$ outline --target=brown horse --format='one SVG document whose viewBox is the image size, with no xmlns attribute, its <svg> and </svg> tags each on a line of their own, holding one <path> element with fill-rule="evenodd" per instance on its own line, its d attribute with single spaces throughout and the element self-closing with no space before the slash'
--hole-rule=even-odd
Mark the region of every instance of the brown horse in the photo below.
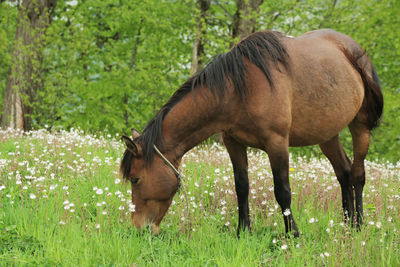
<svg viewBox="0 0 400 267">
<path fill-rule="evenodd" d="M 289 38 L 280 33 L 268 31 L 255 33 L 240 42 L 228 52 L 217 57 L 203 69 L 181 86 L 147 125 L 142 135 L 133 129 L 132 139 L 123 137 L 127 147 L 121 163 L 121 174 L 132 183 L 132 199 L 137 209 L 132 215 L 133 225 L 140 228 L 151 223 L 153 233 L 158 233 L 160 223 L 171 203 L 180 183 L 178 168 L 182 157 L 186 152 L 213 134 L 221 132 L 232 162 L 239 210 L 238 235 L 241 230 L 250 229 L 248 198 L 249 189 L 246 147 L 250 146 L 264 150 L 268 154 L 273 174 L 275 197 L 282 210 L 286 231 L 298 236 L 298 231 L 291 210 L 291 191 L 289 181 L 288 147 L 318 144 L 331 163 L 341 186 L 343 207 L 346 221 L 354 223 L 354 197 L 357 225 L 361 225 L 363 216 L 362 192 L 365 181 L 364 163 L 370 140 L 370 131 L 377 126 L 383 110 L 383 99 L 377 74 L 373 65 L 359 45 L 348 36 L 331 30 L 317 30 L 295 38 Z M 354 158 L 353 162 L 346 156 L 337 134 L 348 125 L 352 135 Z"/>
</svg>

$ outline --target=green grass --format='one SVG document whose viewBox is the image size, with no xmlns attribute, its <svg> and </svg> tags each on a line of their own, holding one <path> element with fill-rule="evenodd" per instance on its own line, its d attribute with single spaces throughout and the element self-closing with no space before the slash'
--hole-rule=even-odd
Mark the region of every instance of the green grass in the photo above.
<svg viewBox="0 0 400 267">
<path fill-rule="evenodd" d="M 271 172 L 266 154 L 249 151 L 249 174 L 251 185 L 250 201 L 252 232 L 242 234 L 240 239 L 236 238 L 237 215 L 232 170 L 228 157 L 224 149 L 216 145 L 197 148 L 184 157 L 182 168 L 187 178 L 183 183 L 187 195 L 188 203 L 183 192 L 176 195 L 173 204 L 163 221 L 161 235 L 155 236 L 146 231 L 140 232 L 130 226 L 129 204 L 130 196 L 129 186 L 119 181 L 118 167 L 123 148 L 119 141 L 108 138 L 88 136 L 78 131 L 50 133 L 45 131 L 38 131 L 22 136 L 14 132 L 0 130 L 0 266 L 23 265 L 38 266 L 284 266 L 400 266 L 400 164 L 367 162 L 367 182 L 364 192 L 365 224 L 362 230 L 357 232 L 342 223 L 341 199 L 340 189 L 329 163 L 323 159 L 292 158 L 290 172 L 293 195 L 292 206 L 294 217 L 301 232 L 300 238 L 285 237 L 282 216 L 274 198 Z"/>
</svg>

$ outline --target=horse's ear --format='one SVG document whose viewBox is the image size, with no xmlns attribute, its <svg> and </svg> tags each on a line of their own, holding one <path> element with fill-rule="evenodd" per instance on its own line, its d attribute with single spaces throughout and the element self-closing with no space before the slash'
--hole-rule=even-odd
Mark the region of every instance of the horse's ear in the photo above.
<svg viewBox="0 0 400 267">
<path fill-rule="evenodd" d="M 140 134 L 136 129 L 132 128 L 131 127 L 132 133 L 132 138 L 135 139 L 139 137 L 140 135 Z"/>
<path fill-rule="evenodd" d="M 142 152 L 140 145 L 135 142 L 127 136 L 123 135 L 122 138 L 122 139 L 125 143 L 128 150 L 133 153 L 134 156 L 137 157 L 141 156 Z"/>
</svg>

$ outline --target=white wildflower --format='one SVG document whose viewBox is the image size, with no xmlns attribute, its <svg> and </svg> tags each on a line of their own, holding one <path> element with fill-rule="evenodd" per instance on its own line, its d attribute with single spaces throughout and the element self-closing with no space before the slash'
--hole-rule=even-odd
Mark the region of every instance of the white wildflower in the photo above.
<svg viewBox="0 0 400 267">
<path fill-rule="evenodd" d="M 288 209 L 287 209 L 283 212 L 284 216 L 289 216 L 291 213 L 292 212 Z"/>
<path fill-rule="evenodd" d="M 129 206 L 129 211 L 131 212 L 135 212 L 135 204 L 130 203 Z"/>
</svg>

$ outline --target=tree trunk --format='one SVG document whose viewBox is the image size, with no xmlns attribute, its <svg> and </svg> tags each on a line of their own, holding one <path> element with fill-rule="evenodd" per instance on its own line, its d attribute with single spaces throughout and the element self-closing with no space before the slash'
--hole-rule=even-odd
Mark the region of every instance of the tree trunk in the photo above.
<svg viewBox="0 0 400 267">
<path fill-rule="evenodd" d="M 200 14 L 198 20 L 198 25 L 196 33 L 196 37 L 193 44 L 192 55 L 191 74 L 195 74 L 198 70 L 202 68 L 203 62 L 202 57 L 203 59 L 204 51 L 204 36 L 206 35 L 207 21 L 207 12 L 210 8 L 210 0 L 198 0 L 199 10 L 200 8 Z"/>
<path fill-rule="evenodd" d="M 233 21 L 232 37 L 237 41 L 236 39 L 242 40 L 244 38 L 255 31 L 256 17 L 257 17 L 260 5 L 263 3 L 263 0 L 236 0 L 236 5 L 237 9 Z"/>
<path fill-rule="evenodd" d="M 37 90 L 42 86 L 41 71 L 41 65 L 43 57 L 43 51 L 45 32 L 50 23 L 53 11 L 56 4 L 56 0 L 23 0 L 21 5 L 18 8 L 18 24 L 16 32 L 14 48 L 7 81 L 6 88 L 3 99 L 3 106 L 1 127 L 5 128 L 9 127 L 27 131 L 31 129 L 32 123 L 32 105 L 35 99 Z"/>
</svg>

